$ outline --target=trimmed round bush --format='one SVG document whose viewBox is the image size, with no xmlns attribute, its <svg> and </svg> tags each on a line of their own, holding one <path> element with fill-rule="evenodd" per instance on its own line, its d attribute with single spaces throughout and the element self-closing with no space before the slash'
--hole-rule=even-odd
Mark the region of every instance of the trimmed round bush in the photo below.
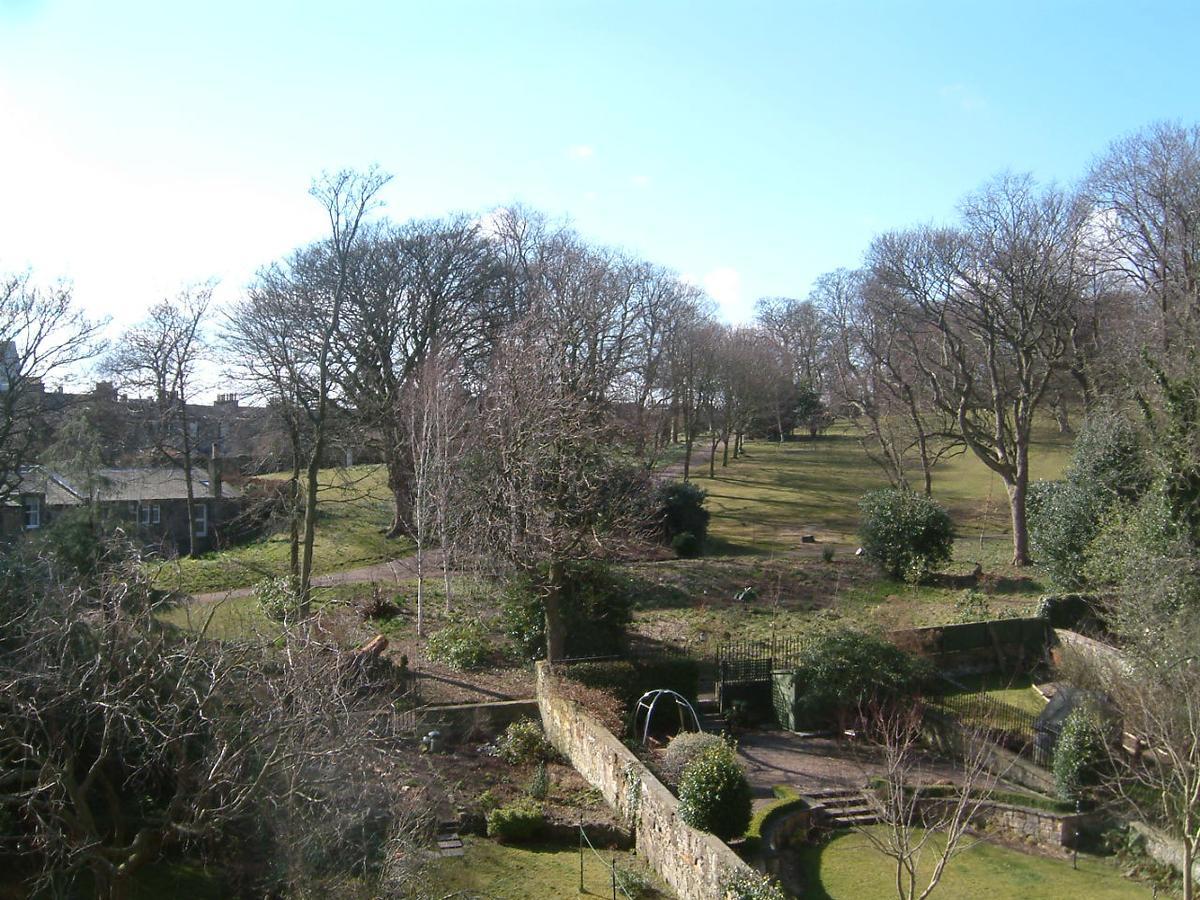
<svg viewBox="0 0 1200 900">
<path fill-rule="evenodd" d="M 751 790 L 744 773 L 737 761 L 732 746 L 722 743 L 708 748 L 693 758 L 683 771 L 679 785 L 680 815 L 684 822 L 700 830 L 708 832 L 726 841 L 743 835 L 751 822 Z"/>
<path fill-rule="evenodd" d="M 1104 731 L 1098 715 L 1091 709 L 1085 706 L 1077 706 L 1067 715 L 1054 748 L 1052 767 L 1057 792 L 1064 800 L 1079 800 L 1088 788 L 1098 783 L 1099 770 L 1105 760 L 1106 754 Z"/>
<path fill-rule="evenodd" d="M 878 564 L 886 575 L 914 582 L 919 581 L 949 561 L 952 556 L 955 529 L 949 515 L 942 506 L 923 494 L 895 488 L 884 488 L 864 495 L 859 504 L 861 515 L 859 535 L 866 556 Z"/>
<path fill-rule="evenodd" d="M 674 736 L 667 745 L 659 765 L 660 770 L 670 785 L 677 785 L 685 768 L 697 756 L 716 744 L 724 744 L 724 740 L 719 735 L 703 732 L 684 732 Z"/>
<path fill-rule="evenodd" d="M 497 742 L 497 754 L 505 761 L 513 765 L 519 765 L 543 761 L 551 755 L 551 747 L 545 739 L 540 725 L 530 718 L 510 723 Z"/>
</svg>

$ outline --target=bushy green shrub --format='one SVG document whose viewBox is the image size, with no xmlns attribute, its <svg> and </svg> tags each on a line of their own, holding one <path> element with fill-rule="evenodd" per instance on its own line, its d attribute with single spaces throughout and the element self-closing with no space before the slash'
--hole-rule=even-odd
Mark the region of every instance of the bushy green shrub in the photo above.
<svg viewBox="0 0 1200 900">
<path fill-rule="evenodd" d="M 915 582 L 919 581 L 951 559 L 955 534 L 953 523 L 945 509 L 930 498 L 915 492 L 893 488 L 884 488 L 864 495 L 859 504 L 861 515 L 859 534 L 866 556 L 878 564 L 886 575 Z"/>
<path fill-rule="evenodd" d="M 509 724 L 497 742 L 497 754 L 505 761 L 513 765 L 519 765 L 542 761 L 549 757 L 552 750 L 544 736 L 540 725 L 532 719 L 523 719 Z"/>
<path fill-rule="evenodd" d="M 503 843 L 519 843 L 531 841 L 541 836 L 546 828 L 545 816 L 541 805 L 530 799 L 524 798 L 515 802 L 492 810 L 486 817 L 486 829 L 488 837 L 493 837 Z"/>
<path fill-rule="evenodd" d="M 567 656 L 602 656 L 619 652 L 625 646 L 627 629 L 632 619 L 632 594 L 628 585 L 617 576 L 611 566 L 599 561 L 576 561 L 565 564 L 560 605 L 566 637 Z M 509 583 L 501 599 L 501 612 L 505 632 L 517 642 L 525 659 L 537 659 L 545 657 L 545 595 L 547 588 L 548 569 L 543 569 L 532 576 L 522 576 Z"/>
<path fill-rule="evenodd" d="M 933 669 L 928 661 L 909 653 L 882 639 L 865 633 L 839 628 L 812 640 L 803 647 L 796 661 L 798 691 L 795 701 L 797 723 L 810 727 L 820 727 L 836 722 L 839 717 L 854 714 L 866 705 L 918 695 L 933 678 Z"/>
<path fill-rule="evenodd" d="M 703 547 L 702 540 L 689 530 L 675 535 L 671 540 L 671 546 L 677 557 L 684 559 L 692 559 L 701 556 Z"/>
<path fill-rule="evenodd" d="M 1149 486 L 1149 473 L 1139 434 L 1125 419 L 1112 414 L 1100 414 L 1091 417 L 1085 422 L 1075 442 L 1072 460 L 1061 481 L 1038 482 L 1030 486 L 1027 504 L 1031 546 L 1039 562 L 1045 567 L 1054 583 L 1069 590 L 1084 584 L 1087 547 L 1097 534 L 1108 511 L 1116 504 L 1134 502 Z"/>
<path fill-rule="evenodd" d="M 486 662 L 491 651 L 491 645 L 483 625 L 478 620 L 464 619 L 452 623 L 429 635 L 427 646 L 427 652 L 430 659 L 443 663 L 451 668 L 462 671 L 481 667 Z"/>
<path fill-rule="evenodd" d="M 957 622 L 966 623 L 980 621 L 992 618 L 990 606 L 986 595 L 976 589 L 971 589 L 963 592 L 955 601 L 955 610 Z"/>
<path fill-rule="evenodd" d="M 702 732 L 684 732 L 674 736 L 667 745 L 659 764 L 660 771 L 669 784 L 677 785 L 686 766 L 698 755 L 716 744 L 724 743 L 723 737 L 715 734 Z"/>
<path fill-rule="evenodd" d="M 722 887 L 726 900 L 786 900 L 786 896 L 777 882 L 769 876 L 756 873 L 739 872 L 723 882 Z"/>
<path fill-rule="evenodd" d="M 282 576 L 261 580 L 252 590 L 255 599 L 266 616 L 277 621 L 288 621 L 295 616 L 299 608 L 299 596 L 296 584 L 291 577 Z"/>
<path fill-rule="evenodd" d="M 660 486 L 657 495 L 660 533 L 664 542 L 673 543 L 676 537 L 686 533 L 692 536 L 698 547 L 702 547 L 707 535 L 710 513 L 704 506 L 708 492 L 691 482 L 671 481 Z"/>
<path fill-rule="evenodd" d="M 1070 800 L 1080 799 L 1087 789 L 1098 782 L 1099 773 L 1107 755 L 1104 728 L 1096 711 L 1087 704 L 1081 704 L 1072 709 L 1065 720 L 1054 747 L 1052 767 L 1057 792 L 1063 799 Z"/>
<path fill-rule="evenodd" d="M 692 759 L 681 775 L 679 786 L 679 809 L 682 820 L 693 827 L 713 834 L 724 841 L 744 835 L 751 819 L 751 789 L 730 745 L 723 743 L 710 747 Z"/>
</svg>

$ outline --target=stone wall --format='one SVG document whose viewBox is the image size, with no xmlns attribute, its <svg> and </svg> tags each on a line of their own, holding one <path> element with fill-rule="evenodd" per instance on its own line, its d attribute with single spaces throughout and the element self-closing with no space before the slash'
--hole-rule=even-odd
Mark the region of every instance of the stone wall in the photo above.
<svg viewBox="0 0 1200 900">
<path fill-rule="evenodd" d="M 1052 850 L 1074 847 L 1080 834 L 1095 830 L 1101 821 L 1101 817 L 1093 813 L 1075 814 L 1063 814 L 1000 803 L 983 803 L 972 817 L 972 827 L 997 831 L 1012 838 Z M 924 813 L 933 814 L 946 805 L 946 800 L 927 799 L 920 801 Z"/>
<path fill-rule="evenodd" d="M 1182 873 L 1184 866 L 1184 849 L 1181 842 L 1142 822 L 1131 822 L 1130 827 L 1143 838 L 1146 853 L 1158 862 L 1171 866 Z M 1193 860 L 1192 869 L 1194 880 L 1200 881 L 1200 860 Z"/>
<path fill-rule="evenodd" d="M 478 740 L 489 740 L 500 734 L 510 723 L 524 719 L 537 719 L 541 714 L 536 700 L 517 700 L 424 707 L 414 712 L 414 727 L 422 735 L 434 730 L 438 731 L 443 745 Z"/>
<path fill-rule="evenodd" d="M 723 900 L 722 883 L 735 871 L 754 871 L 719 839 L 688 826 L 679 818 L 677 798 L 622 743 L 579 704 L 556 695 L 546 664 L 540 663 L 537 672 L 537 694 L 544 730 L 551 743 L 633 828 L 637 850 L 682 900 Z"/>
</svg>

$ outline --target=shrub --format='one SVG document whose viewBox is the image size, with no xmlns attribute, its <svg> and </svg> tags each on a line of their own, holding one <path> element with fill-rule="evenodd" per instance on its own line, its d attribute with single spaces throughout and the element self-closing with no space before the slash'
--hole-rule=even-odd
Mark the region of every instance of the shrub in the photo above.
<svg viewBox="0 0 1200 900">
<path fill-rule="evenodd" d="M 649 879 L 639 871 L 618 866 L 615 869 L 617 886 L 620 892 L 633 900 L 639 900 L 653 896 L 654 892 L 653 886 Z"/>
<path fill-rule="evenodd" d="M 552 751 L 542 732 L 540 725 L 531 718 L 510 723 L 497 743 L 497 754 L 505 761 L 513 765 L 519 765 L 542 761 L 548 758 Z"/>
<path fill-rule="evenodd" d="M 724 744 L 723 740 L 719 735 L 701 732 L 684 732 L 674 736 L 667 745 L 659 764 L 659 769 L 668 783 L 672 785 L 677 785 L 684 769 L 696 756 L 716 744 Z"/>
<path fill-rule="evenodd" d="M 827 563 L 833 562 L 835 555 L 835 547 L 828 545 L 823 547 L 821 552 L 822 560 Z"/>
<path fill-rule="evenodd" d="M 455 670 L 467 670 L 480 667 L 486 662 L 491 650 L 491 646 L 482 623 L 476 620 L 465 619 L 451 624 L 429 635 L 427 646 L 427 652 L 430 659 L 441 662 Z"/>
<path fill-rule="evenodd" d="M 911 654 L 880 638 L 850 630 L 833 630 L 803 646 L 797 660 L 795 711 L 797 723 L 815 728 L 836 721 L 839 716 L 855 712 L 865 705 L 917 695 L 932 678 L 932 667 L 926 660 Z"/>
<path fill-rule="evenodd" d="M 1062 798 L 1069 800 L 1079 799 L 1087 788 L 1097 783 L 1099 770 L 1106 756 L 1104 731 L 1099 718 L 1095 711 L 1086 706 L 1080 705 L 1071 710 L 1064 722 L 1054 748 L 1052 767 L 1057 791 Z"/>
<path fill-rule="evenodd" d="M 945 509 L 925 495 L 901 489 L 887 488 L 868 493 L 860 500 L 859 507 L 862 513 L 859 532 L 866 556 L 876 562 L 888 576 L 917 582 L 951 559 L 955 534 L 953 523 Z"/>
<path fill-rule="evenodd" d="M 785 900 L 785 895 L 777 882 L 769 876 L 756 873 L 739 872 L 726 880 L 722 885 L 726 900 Z"/>
<path fill-rule="evenodd" d="M 522 799 L 515 802 L 492 810 L 487 816 L 487 836 L 495 838 L 503 843 L 518 843 L 530 841 L 540 836 L 545 830 L 545 817 L 541 805 L 529 799 Z"/>
<path fill-rule="evenodd" d="M 526 792 L 530 798 L 541 800 L 545 798 L 549 792 L 550 782 L 545 762 L 541 760 L 538 764 Z"/>
<path fill-rule="evenodd" d="M 677 557 L 685 559 L 698 558 L 702 553 L 702 541 L 694 533 L 685 531 L 674 536 L 671 540 L 671 546 Z"/>
<path fill-rule="evenodd" d="M 261 580 L 253 587 L 253 595 L 266 616 L 277 621 L 286 621 L 294 617 L 299 607 L 298 591 L 292 578 L 285 576 Z"/>
<path fill-rule="evenodd" d="M 1087 549 L 1114 504 L 1134 502 L 1149 486 L 1149 474 L 1138 432 L 1127 422 L 1117 415 L 1101 414 L 1086 420 L 1075 442 L 1072 460 L 1061 481 L 1034 483 L 1027 496 L 1031 546 L 1053 581 L 1061 587 L 1074 588 L 1084 583 Z"/>
<path fill-rule="evenodd" d="M 690 482 L 670 481 L 660 486 L 657 496 L 660 534 L 664 542 L 673 543 L 676 537 L 686 533 L 692 535 L 698 547 L 702 547 L 706 538 L 710 515 L 704 505 L 707 495 L 706 491 Z"/>
<path fill-rule="evenodd" d="M 616 576 L 610 566 L 600 561 L 576 561 L 565 564 L 560 606 L 566 635 L 566 651 L 569 656 L 599 656 L 617 653 L 625 647 L 627 629 L 632 619 L 632 595 L 628 585 Z M 545 656 L 545 612 L 544 597 L 547 586 L 548 570 L 544 568 L 533 575 L 520 577 L 509 584 L 501 599 L 501 612 L 505 632 L 517 642 L 525 658 L 538 659 Z"/>
<path fill-rule="evenodd" d="M 724 841 L 744 835 L 751 819 L 751 793 L 749 785 L 730 745 L 722 743 L 710 747 L 692 759 L 683 772 L 679 784 L 680 815 L 684 822 L 700 830 L 710 832 Z"/>
<path fill-rule="evenodd" d="M 980 621 L 992 618 L 990 606 L 986 595 L 976 589 L 970 589 L 962 593 L 955 601 L 955 609 L 957 621 L 961 623 L 966 623 Z"/>
</svg>

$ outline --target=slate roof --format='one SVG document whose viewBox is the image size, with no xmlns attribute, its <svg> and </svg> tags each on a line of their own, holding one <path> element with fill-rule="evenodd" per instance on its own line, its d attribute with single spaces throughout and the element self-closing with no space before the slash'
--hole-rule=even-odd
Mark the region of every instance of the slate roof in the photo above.
<svg viewBox="0 0 1200 900">
<path fill-rule="evenodd" d="M 187 499 L 186 480 L 183 470 L 173 467 L 144 467 L 140 468 L 105 468 L 97 471 L 102 483 L 97 499 L 101 502 L 129 502 L 177 500 Z M 63 476 L 44 467 L 37 467 L 25 473 L 15 494 L 43 493 L 47 506 L 71 506 L 83 504 L 87 491 Z M 196 499 L 213 499 L 208 471 L 193 467 L 193 489 Z M 236 498 L 241 496 L 241 490 L 227 483 L 222 483 L 222 498 Z"/>
</svg>

